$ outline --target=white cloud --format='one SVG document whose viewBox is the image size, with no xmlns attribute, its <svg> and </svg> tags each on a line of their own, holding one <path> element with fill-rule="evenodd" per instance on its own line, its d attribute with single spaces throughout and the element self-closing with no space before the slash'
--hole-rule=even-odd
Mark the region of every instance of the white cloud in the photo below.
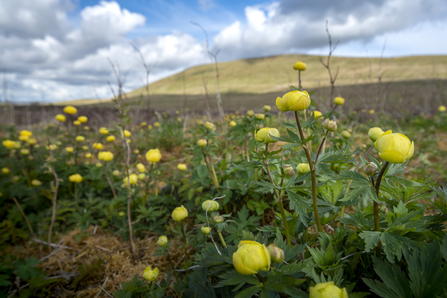
<svg viewBox="0 0 447 298">
<path fill-rule="evenodd" d="M 198 2 L 202 10 L 206 11 L 210 9 L 214 6 L 214 4 L 213 0 L 198 0 Z"/>
</svg>

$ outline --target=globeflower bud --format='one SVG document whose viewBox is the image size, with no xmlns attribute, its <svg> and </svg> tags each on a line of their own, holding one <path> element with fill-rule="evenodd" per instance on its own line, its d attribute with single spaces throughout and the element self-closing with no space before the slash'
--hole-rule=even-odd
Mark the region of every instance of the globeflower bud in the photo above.
<svg viewBox="0 0 447 298">
<path fill-rule="evenodd" d="M 335 286 L 333 281 L 328 282 L 316 284 L 314 287 L 310 287 L 309 290 L 309 298 L 329 298 L 333 297 L 340 298 L 348 298 L 348 294 L 345 288 L 340 289 L 336 286 Z"/>
<path fill-rule="evenodd" d="M 269 105 L 264 105 L 263 109 L 265 112 L 269 112 L 271 110 L 271 106 Z"/>
<path fill-rule="evenodd" d="M 293 70 L 305 71 L 306 69 L 306 64 L 303 62 L 296 62 L 293 67 L 295 69 Z"/>
<path fill-rule="evenodd" d="M 209 227 L 203 226 L 201 228 L 201 232 L 206 235 L 210 233 L 210 231 L 211 231 Z"/>
<path fill-rule="evenodd" d="M 224 219 L 222 216 L 218 215 L 215 215 L 217 216 L 214 216 L 213 220 L 217 223 L 221 223 L 225 220 Z"/>
<path fill-rule="evenodd" d="M 142 173 L 146 171 L 146 170 L 145 166 L 141 163 L 138 163 L 136 166 L 139 172 Z"/>
<path fill-rule="evenodd" d="M 442 105 L 438 107 L 438 111 L 441 112 L 445 112 L 446 111 L 446 107 Z"/>
<path fill-rule="evenodd" d="M 120 174 L 121 173 L 117 170 L 115 170 L 112 172 L 113 176 L 119 176 Z"/>
<path fill-rule="evenodd" d="M 275 128 L 271 128 L 265 127 L 267 128 L 263 128 L 257 131 L 255 135 L 255 138 L 257 142 L 261 142 L 265 144 L 270 143 L 276 142 L 276 141 L 272 139 L 270 135 L 274 136 L 275 137 L 279 137 L 280 135 L 279 131 Z"/>
<path fill-rule="evenodd" d="M 302 111 L 306 109 L 310 106 L 311 101 L 309 95 L 306 91 L 291 91 L 287 93 L 282 97 L 283 98 L 279 97 L 276 99 L 276 105 L 280 111 L 284 112 L 291 111 Z"/>
<path fill-rule="evenodd" d="M 207 145 L 207 140 L 203 139 L 199 139 L 197 142 L 198 147 L 203 147 Z"/>
<path fill-rule="evenodd" d="M 188 165 L 184 164 L 181 163 L 177 165 L 177 167 L 180 171 L 184 171 L 187 170 L 187 166 Z"/>
<path fill-rule="evenodd" d="M 182 205 L 181 207 L 178 207 L 174 209 L 171 215 L 172 219 L 175 221 L 179 222 L 183 220 L 187 217 L 188 217 L 188 212 L 186 208 Z"/>
<path fill-rule="evenodd" d="M 65 150 L 67 153 L 72 153 L 74 151 L 73 147 L 66 147 Z"/>
<path fill-rule="evenodd" d="M 27 130 L 24 130 L 20 131 L 19 135 L 24 135 L 30 137 L 32 136 L 32 132 Z"/>
<path fill-rule="evenodd" d="M 265 246 L 255 241 L 244 241 L 239 242 L 238 249 L 233 255 L 233 264 L 237 272 L 243 275 L 253 275 L 258 273 L 258 271 L 269 271 L 270 269 L 271 258 L 269 252 Z"/>
<path fill-rule="evenodd" d="M 314 119 L 322 119 L 323 117 L 322 113 L 319 111 L 315 110 L 313 113 L 314 115 Z"/>
<path fill-rule="evenodd" d="M 3 169 L 1 170 L 3 174 L 9 174 L 10 173 L 10 169 L 6 167 L 3 167 L 5 168 L 1 168 Z"/>
<path fill-rule="evenodd" d="M 322 126 L 328 130 L 328 131 L 332 131 L 333 132 L 337 130 L 337 126 L 336 121 L 328 119 L 326 119 L 322 124 Z"/>
<path fill-rule="evenodd" d="M 83 178 L 82 176 L 78 174 L 73 174 L 75 175 L 70 175 L 69 177 L 69 181 L 74 183 L 78 183 L 82 182 Z"/>
<path fill-rule="evenodd" d="M 22 155 L 28 155 L 29 153 L 29 149 L 21 149 L 20 152 Z"/>
<path fill-rule="evenodd" d="M 93 149 L 99 150 L 103 149 L 103 145 L 100 143 L 94 143 L 92 146 Z"/>
<path fill-rule="evenodd" d="M 254 111 L 253 110 L 249 110 L 248 112 L 247 110 L 247 117 L 253 117 L 254 115 Z"/>
<path fill-rule="evenodd" d="M 130 174 L 129 176 L 130 180 L 129 178 L 129 183 L 128 182 L 128 177 L 124 178 L 123 181 L 126 187 L 128 184 L 133 185 L 135 185 L 136 184 L 138 180 L 138 176 L 135 174 Z"/>
<path fill-rule="evenodd" d="M 55 116 L 55 119 L 61 122 L 65 122 L 66 121 L 66 117 L 64 116 L 65 115 L 59 114 Z"/>
<path fill-rule="evenodd" d="M 295 172 L 293 168 L 290 164 L 285 164 L 283 169 L 286 176 L 291 177 L 293 177 L 295 174 Z"/>
<path fill-rule="evenodd" d="M 158 122 L 156 122 L 152 125 L 157 128 L 160 127 L 160 123 Z"/>
<path fill-rule="evenodd" d="M 296 169 L 298 174 L 298 175 L 302 175 L 309 172 L 310 171 L 310 167 L 308 163 L 299 163 Z"/>
<path fill-rule="evenodd" d="M 368 132 L 368 137 L 374 142 L 381 137 L 383 133 L 384 133 L 382 129 L 378 127 L 372 127 Z"/>
<path fill-rule="evenodd" d="M 77 120 L 75 120 L 74 122 L 73 120 L 73 125 L 77 126 L 81 125 L 81 122 Z"/>
<path fill-rule="evenodd" d="M 260 120 L 264 120 L 265 119 L 265 115 L 261 113 L 257 113 L 256 115 L 255 113 L 255 119 Z"/>
<path fill-rule="evenodd" d="M 211 131 L 215 130 L 215 126 L 214 124 L 210 122 L 206 122 L 204 125 L 206 129 L 211 130 Z"/>
<path fill-rule="evenodd" d="M 202 203 L 202 207 L 203 211 L 214 212 L 212 211 L 217 211 L 219 208 L 219 203 L 217 201 L 207 200 Z"/>
<path fill-rule="evenodd" d="M 229 125 L 232 127 L 234 127 L 238 124 L 234 121 L 230 121 Z"/>
<path fill-rule="evenodd" d="M 343 105 L 345 101 L 345 99 L 341 97 L 335 97 L 334 102 L 336 105 Z"/>
<path fill-rule="evenodd" d="M 67 106 L 62 110 L 67 114 L 74 114 L 78 111 L 77 110 L 75 107 L 71 106 Z"/>
<path fill-rule="evenodd" d="M 276 244 L 272 243 L 268 245 L 267 248 L 270 254 L 271 258 L 271 260 L 277 263 L 283 263 L 284 261 L 285 255 L 283 250 L 275 245 Z"/>
<path fill-rule="evenodd" d="M 108 129 L 104 127 L 103 127 L 99 129 L 100 134 L 105 135 L 109 133 Z"/>
<path fill-rule="evenodd" d="M 20 135 L 19 138 L 20 141 L 27 141 L 29 138 L 29 136 L 25 135 Z"/>
<path fill-rule="evenodd" d="M 379 155 L 382 159 L 391 163 L 403 163 L 412 157 L 414 152 L 414 142 L 410 141 L 409 138 L 402 134 L 398 133 L 393 133 L 386 131 L 374 144 L 375 148 L 379 151 Z"/>
<path fill-rule="evenodd" d="M 347 139 L 351 137 L 351 133 L 348 131 L 344 130 L 342 133 L 342 136 Z"/>
<path fill-rule="evenodd" d="M 151 269 L 151 266 L 148 266 L 145 270 L 143 274 L 143 278 L 149 281 L 153 281 L 157 279 L 159 274 L 159 272 L 158 268 L 154 268 L 154 270 Z"/>
<path fill-rule="evenodd" d="M 146 157 L 145 155 L 147 161 L 155 163 L 159 161 L 160 160 L 162 156 L 159 150 L 160 149 L 151 149 L 146 153 Z"/>
<path fill-rule="evenodd" d="M 157 245 L 161 247 L 165 246 L 168 242 L 168 238 L 165 236 L 163 235 L 159 237 L 157 241 Z"/>
<path fill-rule="evenodd" d="M 37 141 L 35 138 L 31 138 L 27 140 L 28 144 L 33 145 L 34 145 L 38 142 Z"/>
<path fill-rule="evenodd" d="M 117 214 L 121 217 L 125 215 L 127 214 L 123 211 L 121 211 Z"/>
<path fill-rule="evenodd" d="M 108 151 L 103 151 L 98 153 L 98 159 L 106 161 L 112 161 L 114 156 L 112 152 Z"/>
<path fill-rule="evenodd" d="M 88 120 L 89 119 L 85 116 L 79 116 L 77 120 L 82 123 L 86 123 Z"/>
<path fill-rule="evenodd" d="M 36 186 L 40 186 L 42 183 L 42 182 L 36 179 L 33 179 L 31 182 L 32 185 L 38 187 Z"/>
<path fill-rule="evenodd" d="M 112 136 L 107 136 L 106 141 L 109 142 L 115 141 L 115 136 L 110 135 Z"/>
<path fill-rule="evenodd" d="M 139 175 L 138 173 L 138 179 L 140 180 L 144 180 L 146 176 L 144 173 L 140 173 Z"/>
<path fill-rule="evenodd" d="M 364 173 L 369 176 L 373 176 L 376 172 L 378 168 L 376 164 L 373 162 L 368 162 L 363 168 Z"/>
<path fill-rule="evenodd" d="M 131 136 L 131 132 L 127 130 L 124 130 L 124 135 L 127 139 L 128 138 Z"/>
<path fill-rule="evenodd" d="M 258 154 L 264 155 L 265 153 L 265 147 L 264 146 L 259 148 L 258 147 L 257 153 L 258 151 Z"/>
<path fill-rule="evenodd" d="M 2 143 L 4 147 L 5 147 L 9 149 L 13 149 L 15 144 L 15 142 L 10 140 L 4 140 Z"/>
<path fill-rule="evenodd" d="M 78 135 L 80 136 L 76 136 L 75 140 L 76 138 L 76 141 L 81 142 L 85 140 L 85 138 L 86 137 L 82 136 Z"/>
</svg>

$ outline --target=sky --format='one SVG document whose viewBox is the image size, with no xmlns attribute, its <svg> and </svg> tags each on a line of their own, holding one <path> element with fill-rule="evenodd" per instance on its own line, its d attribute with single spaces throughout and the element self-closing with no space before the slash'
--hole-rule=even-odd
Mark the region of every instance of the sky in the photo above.
<svg viewBox="0 0 447 298">
<path fill-rule="evenodd" d="M 130 91 L 145 85 L 146 73 L 137 47 L 150 70 L 150 83 L 194 66 L 211 62 L 204 32 L 196 23 L 206 30 L 208 37 L 208 49 L 217 54 L 218 62 L 254 57 L 287 54 L 328 55 L 326 20 L 333 39 L 340 42 L 333 55 L 364 57 L 379 57 L 385 45 L 384 57 L 416 55 L 447 55 L 447 0 L 281 0 L 277 1 L 235 0 L 185 0 L 181 1 L 145 0 L 0 0 L 0 102 L 7 100 L 14 103 L 51 102 L 85 98 L 110 98 L 112 94 L 108 83 L 115 84 L 111 61 L 124 76 L 124 91 Z"/>
</svg>

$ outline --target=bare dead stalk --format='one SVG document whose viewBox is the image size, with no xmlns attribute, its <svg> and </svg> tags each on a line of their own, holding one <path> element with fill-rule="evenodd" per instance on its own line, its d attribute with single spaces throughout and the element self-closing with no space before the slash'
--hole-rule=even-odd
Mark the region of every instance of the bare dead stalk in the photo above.
<svg viewBox="0 0 447 298">
<path fill-rule="evenodd" d="M 56 216 L 57 201 L 57 197 L 59 184 L 59 179 L 56 172 L 53 164 L 53 160 L 54 160 L 52 151 L 53 151 L 50 146 L 50 151 L 51 163 L 50 168 L 52 173 L 54 177 L 55 183 L 53 194 L 52 218 L 51 221 L 48 234 L 48 243 L 51 243 L 51 237 L 52 231 Z M 51 252 L 51 246 L 48 246 L 49 251 Z"/>
<path fill-rule="evenodd" d="M 30 233 L 33 239 L 35 238 L 35 236 L 34 232 L 26 215 L 20 205 L 16 198 L 14 197 L 13 199 L 15 203 L 19 209 L 27 224 L 30 231 Z"/>
</svg>

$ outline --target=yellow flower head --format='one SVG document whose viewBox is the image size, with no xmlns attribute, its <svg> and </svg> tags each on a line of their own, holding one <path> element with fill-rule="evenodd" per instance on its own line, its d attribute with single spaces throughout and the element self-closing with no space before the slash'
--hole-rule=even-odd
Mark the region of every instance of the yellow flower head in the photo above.
<svg viewBox="0 0 447 298">
<path fill-rule="evenodd" d="M 261 113 L 257 113 L 256 115 L 255 113 L 255 119 L 260 120 L 264 120 L 265 119 L 265 115 Z"/>
<path fill-rule="evenodd" d="M 300 175 L 304 174 L 310 171 L 310 167 L 308 163 L 299 163 L 296 169 L 299 176 Z"/>
<path fill-rule="evenodd" d="M 2 143 L 4 147 L 5 147 L 9 149 L 13 149 L 15 144 L 15 142 L 10 140 L 4 140 Z"/>
<path fill-rule="evenodd" d="M 209 227 L 203 226 L 201 228 L 201 232 L 206 235 L 208 235 L 210 232 L 211 231 Z"/>
<path fill-rule="evenodd" d="M 280 135 L 279 131 L 275 128 L 270 128 L 266 127 L 261 129 L 256 132 L 255 137 L 256 141 L 259 142 L 265 143 L 265 144 L 270 143 L 277 142 L 270 137 L 272 136 L 277 137 L 281 136 Z"/>
<path fill-rule="evenodd" d="M 119 176 L 120 174 L 121 173 L 117 170 L 115 170 L 112 172 L 113 176 Z"/>
<path fill-rule="evenodd" d="M 153 129 L 152 125 L 149 124 L 148 127 L 149 130 L 152 130 Z"/>
<path fill-rule="evenodd" d="M 207 140 L 203 139 L 199 139 L 197 142 L 198 147 L 203 147 L 207 145 Z"/>
<path fill-rule="evenodd" d="M 283 263 L 285 258 L 285 255 L 284 250 L 283 250 L 275 245 L 276 244 L 272 243 L 267 246 L 267 250 L 269 251 L 272 261 L 278 263 Z"/>
<path fill-rule="evenodd" d="M 19 135 L 19 140 L 22 141 L 27 141 L 29 138 L 29 136 L 25 135 Z"/>
<path fill-rule="evenodd" d="M 92 146 L 93 149 L 99 150 L 103 149 L 103 145 L 100 143 L 94 143 Z"/>
<path fill-rule="evenodd" d="M 65 150 L 67 153 L 72 153 L 74 150 L 74 148 L 72 147 L 66 147 Z"/>
<path fill-rule="evenodd" d="M 155 163 L 159 161 L 160 160 L 162 156 L 159 150 L 160 149 L 151 149 L 146 153 L 146 157 L 145 155 L 147 161 Z"/>
<path fill-rule="evenodd" d="M 146 176 L 144 173 L 140 173 L 139 175 L 138 173 L 138 179 L 140 180 L 144 180 Z"/>
<path fill-rule="evenodd" d="M 343 105 L 345 101 L 345 99 L 341 97 L 335 97 L 334 102 L 336 105 Z"/>
<path fill-rule="evenodd" d="M 371 114 L 371 115 L 375 113 L 375 111 L 373 110 L 369 110 L 369 114 Z"/>
<path fill-rule="evenodd" d="M 76 138 L 76 141 L 81 142 L 85 141 L 85 137 L 80 135 L 76 136 L 75 140 Z"/>
<path fill-rule="evenodd" d="M 88 131 L 89 129 L 90 131 L 90 127 L 88 126 L 84 126 L 84 130 Z"/>
<path fill-rule="evenodd" d="M 215 130 L 215 126 L 214 124 L 210 122 L 206 122 L 204 125 L 206 129 L 211 130 Z"/>
<path fill-rule="evenodd" d="M 351 137 L 351 133 L 348 131 L 344 130 L 342 133 L 342 135 L 344 138 L 349 139 Z"/>
<path fill-rule="evenodd" d="M 143 274 L 143 278 L 149 281 L 153 281 L 156 280 L 159 274 L 159 272 L 158 268 L 154 268 L 154 270 L 151 269 L 151 266 L 148 266 L 145 270 Z"/>
<path fill-rule="evenodd" d="M 187 168 L 187 166 L 188 165 L 184 164 L 181 163 L 177 165 L 177 168 L 181 171 L 185 171 Z"/>
<path fill-rule="evenodd" d="M 2 171 L 3 174 L 9 174 L 10 173 L 10 169 L 6 167 L 3 167 L 1 171 Z"/>
<path fill-rule="evenodd" d="M 47 147 L 48 150 L 53 150 L 57 149 L 57 145 L 51 144 L 48 146 Z"/>
<path fill-rule="evenodd" d="M 156 122 L 152 125 L 157 128 L 160 127 L 160 123 L 158 122 Z"/>
<path fill-rule="evenodd" d="M 73 120 L 73 125 L 77 126 L 81 125 L 81 122 L 77 120 L 75 120 L 74 122 Z"/>
<path fill-rule="evenodd" d="M 36 179 L 33 179 L 31 182 L 32 185 L 35 186 L 39 186 L 43 183 L 42 182 Z"/>
<path fill-rule="evenodd" d="M 114 155 L 113 154 L 112 152 L 108 151 L 102 151 L 98 153 L 98 159 L 101 160 L 105 161 L 109 161 L 113 160 Z"/>
<path fill-rule="evenodd" d="M 122 211 L 121 211 L 117 214 L 121 217 L 123 216 L 126 215 L 126 213 Z"/>
<path fill-rule="evenodd" d="M 384 133 L 382 129 L 378 127 L 372 127 L 368 132 L 368 137 L 374 142 L 381 137 L 382 134 Z"/>
<path fill-rule="evenodd" d="M 157 243 L 157 245 L 162 247 L 166 245 L 168 242 L 168 238 L 165 236 L 163 235 L 159 237 Z"/>
<path fill-rule="evenodd" d="M 146 171 L 146 170 L 145 166 L 141 163 L 138 163 L 136 166 L 138 170 L 138 171 L 142 173 Z"/>
<path fill-rule="evenodd" d="M 86 153 L 85 156 L 87 158 L 91 158 L 92 156 L 92 154 L 90 153 Z"/>
<path fill-rule="evenodd" d="M 74 183 L 78 183 L 82 182 L 83 178 L 81 175 L 77 174 L 74 174 L 69 176 L 69 181 Z"/>
<path fill-rule="evenodd" d="M 310 287 L 309 290 L 309 298 L 348 298 L 348 294 L 345 288 L 340 289 L 335 285 L 333 281 L 328 282 L 316 284 L 314 287 Z"/>
<path fill-rule="evenodd" d="M 375 148 L 379 151 L 379 155 L 382 159 L 391 163 L 403 163 L 412 157 L 414 152 L 414 142 L 411 142 L 408 137 L 402 134 L 398 133 L 392 133 L 389 131 L 384 133 L 374 144 Z"/>
<path fill-rule="evenodd" d="M 234 127 L 238 124 L 234 121 L 230 121 L 229 125 L 232 127 Z"/>
<path fill-rule="evenodd" d="M 111 136 L 113 135 L 109 136 L 106 138 L 106 141 L 109 142 L 115 141 L 115 136 Z"/>
<path fill-rule="evenodd" d="M 269 271 L 270 269 L 271 257 L 269 252 L 265 246 L 255 241 L 241 241 L 238 246 L 238 250 L 233 254 L 233 264 L 237 272 L 243 275 L 251 275 L 256 274 L 260 271 Z"/>
<path fill-rule="evenodd" d="M 323 117 L 322 113 L 319 111 L 316 110 L 312 113 L 314 114 L 314 118 L 317 119 L 322 119 Z"/>
<path fill-rule="evenodd" d="M 130 174 L 129 176 L 130 180 L 129 178 L 129 183 L 130 185 L 134 185 L 136 184 L 138 180 L 138 176 L 135 174 Z M 128 182 L 128 178 L 127 177 L 123 179 L 124 184 L 127 186 Z"/>
<path fill-rule="evenodd" d="M 247 111 L 246 115 L 247 113 L 247 117 L 253 117 L 254 115 L 254 111 L 252 110 L 248 110 L 250 111 Z"/>
<path fill-rule="evenodd" d="M 182 205 L 181 207 L 178 207 L 174 209 L 171 215 L 171 216 L 173 220 L 178 222 L 181 221 L 187 217 L 188 217 L 188 212 L 186 208 Z"/>
<path fill-rule="evenodd" d="M 127 130 L 124 130 L 124 134 L 126 138 L 129 138 L 131 136 L 131 132 Z"/>
<path fill-rule="evenodd" d="M 85 116 L 79 116 L 77 120 L 82 123 L 86 123 L 88 120 L 89 119 Z"/>
<path fill-rule="evenodd" d="M 20 152 L 22 155 L 28 155 L 29 153 L 29 149 L 21 149 Z"/>
<path fill-rule="evenodd" d="M 202 207 L 203 211 L 213 212 L 218 210 L 219 208 L 219 203 L 217 201 L 207 200 L 202 203 Z"/>
<path fill-rule="evenodd" d="M 283 98 L 279 97 L 276 99 L 276 105 L 280 111 L 284 112 L 291 111 L 302 111 L 306 109 L 310 106 L 311 101 L 309 95 L 306 91 L 291 91 L 287 93 L 282 97 Z"/>
<path fill-rule="evenodd" d="M 333 132 L 337 130 L 337 125 L 335 120 L 330 120 L 328 117 L 324 122 L 323 120 L 322 126 L 328 130 Z"/>
<path fill-rule="evenodd" d="M 32 132 L 27 130 L 23 130 L 21 131 L 20 132 L 20 136 L 24 135 L 25 136 L 31 137 L 32 136 Z"/>
<path fill-rule="evenodd" d="M 75 107 L 71 106 L 67 106 L 62 110 L 67 114 L 74 114 L 78 111 L 77 110 Z"/>
<path fill-rule="evenodd" d="M 271 106 L 269 105 L 264 105 L 263 109 L 265 112 L 269 112 L 271 110 Z"/>
<path fill-rule="evenodd" d="M 109 133 L 108 129 L 104 127 L 103 127 L 99 129 L 100 134 L 105 135 Z"/>
<path fill-rule="evenodd" d="M 147 126 L 147 122 L 142 122 L 141 121 L 140 126 Z"/>
<path fill-rule="evenodd" d="M 445 112 L 446 111 L 446 107 L 442 105 L 440 107 L 439 105 L 438 111 L 441 112 Z"/>
<path fill-rule="evenodd" d="M 306 69 L 306 64 L 303 62 L 296 62 L 293 67 L 295 69 L 293 70 L 305 71 Z"/>
<path fill-rule="evenodd" d="M 55 116 L 55 118 L 57 121 L 64 122 L 66 121 L 66 119 L 65 115 L 59 114 Z"/>
</svg>

